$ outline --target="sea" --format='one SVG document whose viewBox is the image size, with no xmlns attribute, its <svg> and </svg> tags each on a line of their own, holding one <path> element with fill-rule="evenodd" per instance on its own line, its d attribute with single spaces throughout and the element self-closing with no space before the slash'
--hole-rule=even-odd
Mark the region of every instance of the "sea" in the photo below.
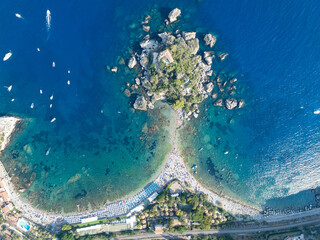
<svg viewBox="0 0 320 240">
<path fill-rule="evenodd" d="M 197 179 L 214 191 L 262 209 L 266 207 L 298 209 L 310 204 L 316 207 L 320 192 L 317 188 L 320 184 L 320 115 L 316 114 L 320 106 L 320 46 L 319 1 L 286 0 L 280 1 L 245 0 L 175 0 L 167 1 L 145 0 L 126 0 L 118 1 L 96 0 L 43 1 L 1 0 L 0 8 L 0 115 L 16 115 L 24 119 L 13 136 L 11 143 L 3 153 L 1 159 L 22 197 L 38 208 L 53 212 L 65 213 L 79 210 L 93 210 L 108 202 L 122 198 L 139 190 L 155 177 L 172 148 L 170 140 L 172 134 L 174 111 L 164 103 L 157 104 L 153 110 L 146 112 L 134 111 L 132 107 L 135 95 L 128 97 L 124 94 L 127 84 L 132 84 L 138 72 L 127 69 L 126 64 L 130 55 L 144 35 L 141 24 L 146 15 L 150 14 L 151 35 L 161 31 L 172 31 L 176 29 L 197 32 L 199 38 L 209 32 L 217 36 L 217 42 L 212 51 L 230 53 L 223 62 L 215 61 L 213 67 L 215 74 L 236 77 L 237 97 L 245 100 L 245 106 L 241 109 L 230 110 L 213 107 L 213 99 L 209 98 L 200 105 L 201 112 L 198 118 L 186 123 L 179 131 L 179 145 L 188 167 L 197 166 L 192 172 Z M 165 27 L 164 20 L 174 7 L 181 9 L 183 15 L 174 26 Z M 13 54 L 6 62 L 1 60 L 9 51 Z M 110 70 L 114 66 L 118 66 L 118 72 L 113 74 Z M 11 92 L 6 88 L 12 84 Z"/>
</svg>

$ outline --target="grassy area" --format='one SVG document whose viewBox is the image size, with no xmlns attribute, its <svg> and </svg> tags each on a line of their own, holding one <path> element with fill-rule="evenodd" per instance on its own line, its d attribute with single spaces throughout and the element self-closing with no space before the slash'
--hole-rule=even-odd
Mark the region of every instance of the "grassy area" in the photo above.
<svg viewBox="0 0 320 240">
<path fill-rule="evenodd" d="M 104 218 L 105 219 L 100 219 L 92 222 L 86 223 L 82 223 L 74 225 L 72 226 L 75 228 L 80 228 L 84 227 L 93 226 L 95 225 L 109 223 L 115 221 L 119 221 L 124 218 L 126 218 L 126 216 L 124 215 L 121 216 L 108 219 Z"/>
</svg>

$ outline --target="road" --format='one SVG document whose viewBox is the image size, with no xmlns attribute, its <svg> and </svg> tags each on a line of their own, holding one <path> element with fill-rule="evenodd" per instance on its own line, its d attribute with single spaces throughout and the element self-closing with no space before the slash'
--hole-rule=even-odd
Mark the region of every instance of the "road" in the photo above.
<svg viewBox="0 0 320 240">
<path fill-rule="evenodd" d="M 161 235 L 149 234 L 144 234 L 132 236 L 124 236 L 116 238 L 117 239 L 128 239 L 126 240 L 133 239 L 160 239 L 158 240 L 165 239 L 178 239 L 176 238 L 180 236 L 180 237 L 188 235 L 197 235 L 202 234 L 206 235 L 213 234 L 242 234 L 253 233 L 271 231 L 288 229 L 290 228 L 308 225 L 316 225 L 320 224 L 320 220 L 319 218 L 317 219 L 309 220 L 301 222 L 286 224 L 288 225 L 276 226 L 257 227 L 242 229 L 232 229 L 210 230 L 198 230 L 186 231 L 182 234 L 174 233 L 165 233 Z"/>
</svg>

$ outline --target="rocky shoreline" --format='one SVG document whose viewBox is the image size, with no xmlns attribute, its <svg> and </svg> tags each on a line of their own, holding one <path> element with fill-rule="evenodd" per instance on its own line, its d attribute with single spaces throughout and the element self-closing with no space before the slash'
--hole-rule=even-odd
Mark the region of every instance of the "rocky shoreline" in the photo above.
<svg viewBox="0 0 320 240">
<path fill-rule="evenodd" d="M 11 116 L 2 116 L 4 117 L 0 117 L 0 152 L 2 152 L 10 142 L 11 136 L 15 129 L 18 122 L 19 122 L 23 119 L 17 117 Z"/>
</svg>

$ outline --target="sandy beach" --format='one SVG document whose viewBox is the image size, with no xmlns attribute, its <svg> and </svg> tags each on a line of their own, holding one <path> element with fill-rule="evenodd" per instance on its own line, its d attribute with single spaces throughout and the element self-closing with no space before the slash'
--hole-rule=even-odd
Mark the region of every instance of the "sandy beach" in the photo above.
<svg viewBox="0 0 320 240">
<path fill-rule="evenodd" d="M 259 210 L 225 197 L 219 195 L 207 189 L 197 181 L 187 169 L 177 147 L 176 134 L 176 130 L 171 137 L 172 150 L 165 161 L 163 168 L 159 170 L 153 181 L 145 186 L 142 190 L 121 200 L 106 204 L 102 208 L 89 212 L 82 212 L 66 214 L 55 214 L 40 210 L 33 207 L 25 199 L 21 199 L 20 195 L 11 182 L 9 175 L 0 161 L 0 176 L 5 186 L 5 188 L 11 200 L 14 204 L 16 208 L 22 211 L 25 217 L 41 225 L 69 223 L 70 224 L 80 223 L 82 219 L 90 217 L 109 218 L 126 214 L 138 207 L 145 201 L 155 192 L 160 192 L 168 183 L 174 179 L 178 179 L 186 187 L 193 191 L 202 192 L 206 194 L 211 202 L 223 208 L 227 211 L 233 214 L 241 214 L 248 215 L 257 220 L 266 220 L 272 221 L 272 217 L 266 218 L 261 214 Z M 14 130 L 17 122 L 22 119 L 12 117 L 0 117 L 0 135 L 4 135 L 4 140 L 1 146 L 2 151 L 10 143 L 10 137 Z M 292 218 L 294 215 L 275 216 L 278 221 Z M 175 128 L 181 127 L 181 120 L 178 116 L 175 120 Z M 312 215 L 314 211 L 309 212 L 301 215 Z"/>
</svg>

